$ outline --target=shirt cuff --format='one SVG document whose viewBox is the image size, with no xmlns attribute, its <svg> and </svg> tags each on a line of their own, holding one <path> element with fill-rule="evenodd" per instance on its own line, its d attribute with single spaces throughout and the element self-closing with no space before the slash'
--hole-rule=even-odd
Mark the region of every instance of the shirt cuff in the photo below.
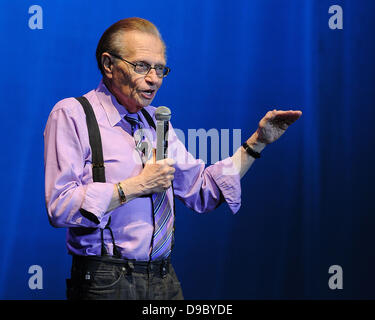
<svg viewBox="0 0 375 320">
<path fill-rule="evenodd" d="M 241 189 L 240 176 L 238 170 L 234 165 L 231 158 L 227 158 L 222 160 L 207 168 L 208 172 L 212 177 L 223 195 L 225 200 L 233 214 L 237 213 L 241 206 Z"/>
<path fill-rule="evenodd" d="M 97 217 L 100 223 L 107 210 L 112 199 L 113 193 L 113 184 L 109 183 L 94 182 L 87 185 L 84 200 L 82 204 L 81 208 L 93 214 Z"/>
</svg>

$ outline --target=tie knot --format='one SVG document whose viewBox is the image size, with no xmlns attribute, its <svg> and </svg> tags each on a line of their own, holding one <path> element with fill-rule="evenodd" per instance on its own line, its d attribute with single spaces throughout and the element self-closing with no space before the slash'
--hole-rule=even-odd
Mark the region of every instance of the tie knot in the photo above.
<svg viewBox="0 0 375 320">
<path fill-rule="evenodd" d="M 132 114 L 128 113 L 130 114 L 125 115 L 125 119 L 132 125 L 138 125 L 140 124 L 140 120 L 137 113 Z"/>
<path fill-rule="evenodd" d="M 125 115 L 124 119 L 125 118 L 131 126 L 131 133 L 133 137 L 135 132 L 136 131 L 142 128 L 141 124 L 141 120 L 139 118 L 137 113 L 132 114 L 128 113 L 130 114 Z"/>
</svg>

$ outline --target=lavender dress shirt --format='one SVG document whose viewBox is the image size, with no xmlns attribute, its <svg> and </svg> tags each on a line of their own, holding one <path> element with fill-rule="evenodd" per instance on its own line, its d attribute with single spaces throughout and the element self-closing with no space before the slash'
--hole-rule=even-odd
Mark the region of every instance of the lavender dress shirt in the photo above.
<svg viewBox="0 0 375 320">
<path fill-rule="evenodd" d="M 124 258 L 146 261 L 150 260 L 150 246 L 154 228 L 152 206 L 150 197 L 137 198 L 111 211 L 107 212 L 113 193 L 114 185 L 120 181 L 140 174 L 143 168 L 139 155 L 135 148 L 134 138 L 130 135 L 130 124 L 123 118 L 127 113 L 126 107 L 121 106 L 101 81 L 98 87 L 84 95 L 92 105 L 100 128 L 105 166 L 106 183 L 92 182 L 91 152 L 84 110 L 76 99 L 72 98 L 63 99 L 55 105 L 49 116 L 44 133 L 45 148 L 44 152 L 45 168 L 45 194 L 47 211 L 50 223 L 55 227 L 67 227 L 67 246 L 69 254 L 84 255 L 101 255 L 100 229 L 86 229 L 88 228 L 104 228 L 111 215 L 111 227 L 116 243 Z M 225 174 L 225 172 L 234 172 L 231 158 L 225 159 L 205 168 L 204 161 L 196 159 L 188 152 L 170 125 L 168 157 L 176 160 L 174 186 L 175 196 L 188 207 L 197 212 L 207 212 L 216 208 L 221 202 L 226 201 L 232 212 L 236 214 L 241 204 L 240 174 Z M 151 133 L 150 139 L 154 147 L 156 143 L 156 132 L 151 129 L 140 111 L 138 113 L 144 125 Z M 94 214 L 99 219 L 99 226 L 79 213 L 81 208 Z M 105 230 L 104 239 L 108 252 L 112 253 L 112 244 L 109 232 Z M 155 107 L 149 106 L 145 108 L 154 119 Z M 172 207 L 173 200 L 171 188 L 166 192 Z"/>
</svg>

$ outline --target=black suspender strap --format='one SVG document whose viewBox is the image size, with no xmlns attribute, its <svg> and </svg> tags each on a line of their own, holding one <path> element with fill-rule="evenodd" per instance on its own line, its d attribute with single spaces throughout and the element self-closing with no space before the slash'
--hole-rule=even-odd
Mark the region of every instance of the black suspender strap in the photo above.
<svg viewBox="0 0 375 320">
<path fill-rule="evenodd" d="M 86 121 L 88 129 L 89 139 L 90 144 L 92 153 L 92 164 L 93 182 L 106 182 L 103 156 L 102 145 L 99 127 L 93 110 L 91 105 L 87 99 L 87 98 L 83 97 L 76 98 L 81 104 L 85 112 L 86 116 Z"/>
<path fill-rule="evenodd" d="M 142 107 L 141 111 L 143 115 L 146 119 L 150 127 L 153 127 L 156 132 L 156 127 L 154 122 L 152 118 L 148 112 L 143 108 Z"/>
<path fill-rule="evenodd" d="M 88 130 L 89 140 L 92 156 L 92 173 L 94 182 L 106 182 L 102 145 L 101 137 L 99 127 L 92 107 L 90 103 L 84 96 L 76 98 L 82 106 L 86 115 L 86 121 Z M 109 230 L 112 239 L 113 249 L 113 255 L 120 258 L 121 256 L 120 252 L 115 243 L 113 233 L 110 227 L 111 218 L 110 216 L 106 225 L 103 229 L 100 229 L 101 239 L 101 255 L 108 255 L 107 251 L 105 247 L 104 239 L 103 234 L 105 228 Z M 93 214 L 81 208 L 80 211 L 83 216 L 96 223 L 99 224 L 97 217 Z"/>
</svg>

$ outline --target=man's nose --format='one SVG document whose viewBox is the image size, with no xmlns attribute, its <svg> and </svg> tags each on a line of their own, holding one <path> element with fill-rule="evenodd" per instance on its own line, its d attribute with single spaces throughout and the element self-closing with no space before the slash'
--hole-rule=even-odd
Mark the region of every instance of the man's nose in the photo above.
<svg viewBox="0 0 375 320">
<path fill-rule="evenodd" d="M 160 79 L 157 75 L 155 69 L 150 69 L 150 70 L 147 74 L 145 78 L 146 81 L 150 83 L 157 83 Z"/>
</svg>

